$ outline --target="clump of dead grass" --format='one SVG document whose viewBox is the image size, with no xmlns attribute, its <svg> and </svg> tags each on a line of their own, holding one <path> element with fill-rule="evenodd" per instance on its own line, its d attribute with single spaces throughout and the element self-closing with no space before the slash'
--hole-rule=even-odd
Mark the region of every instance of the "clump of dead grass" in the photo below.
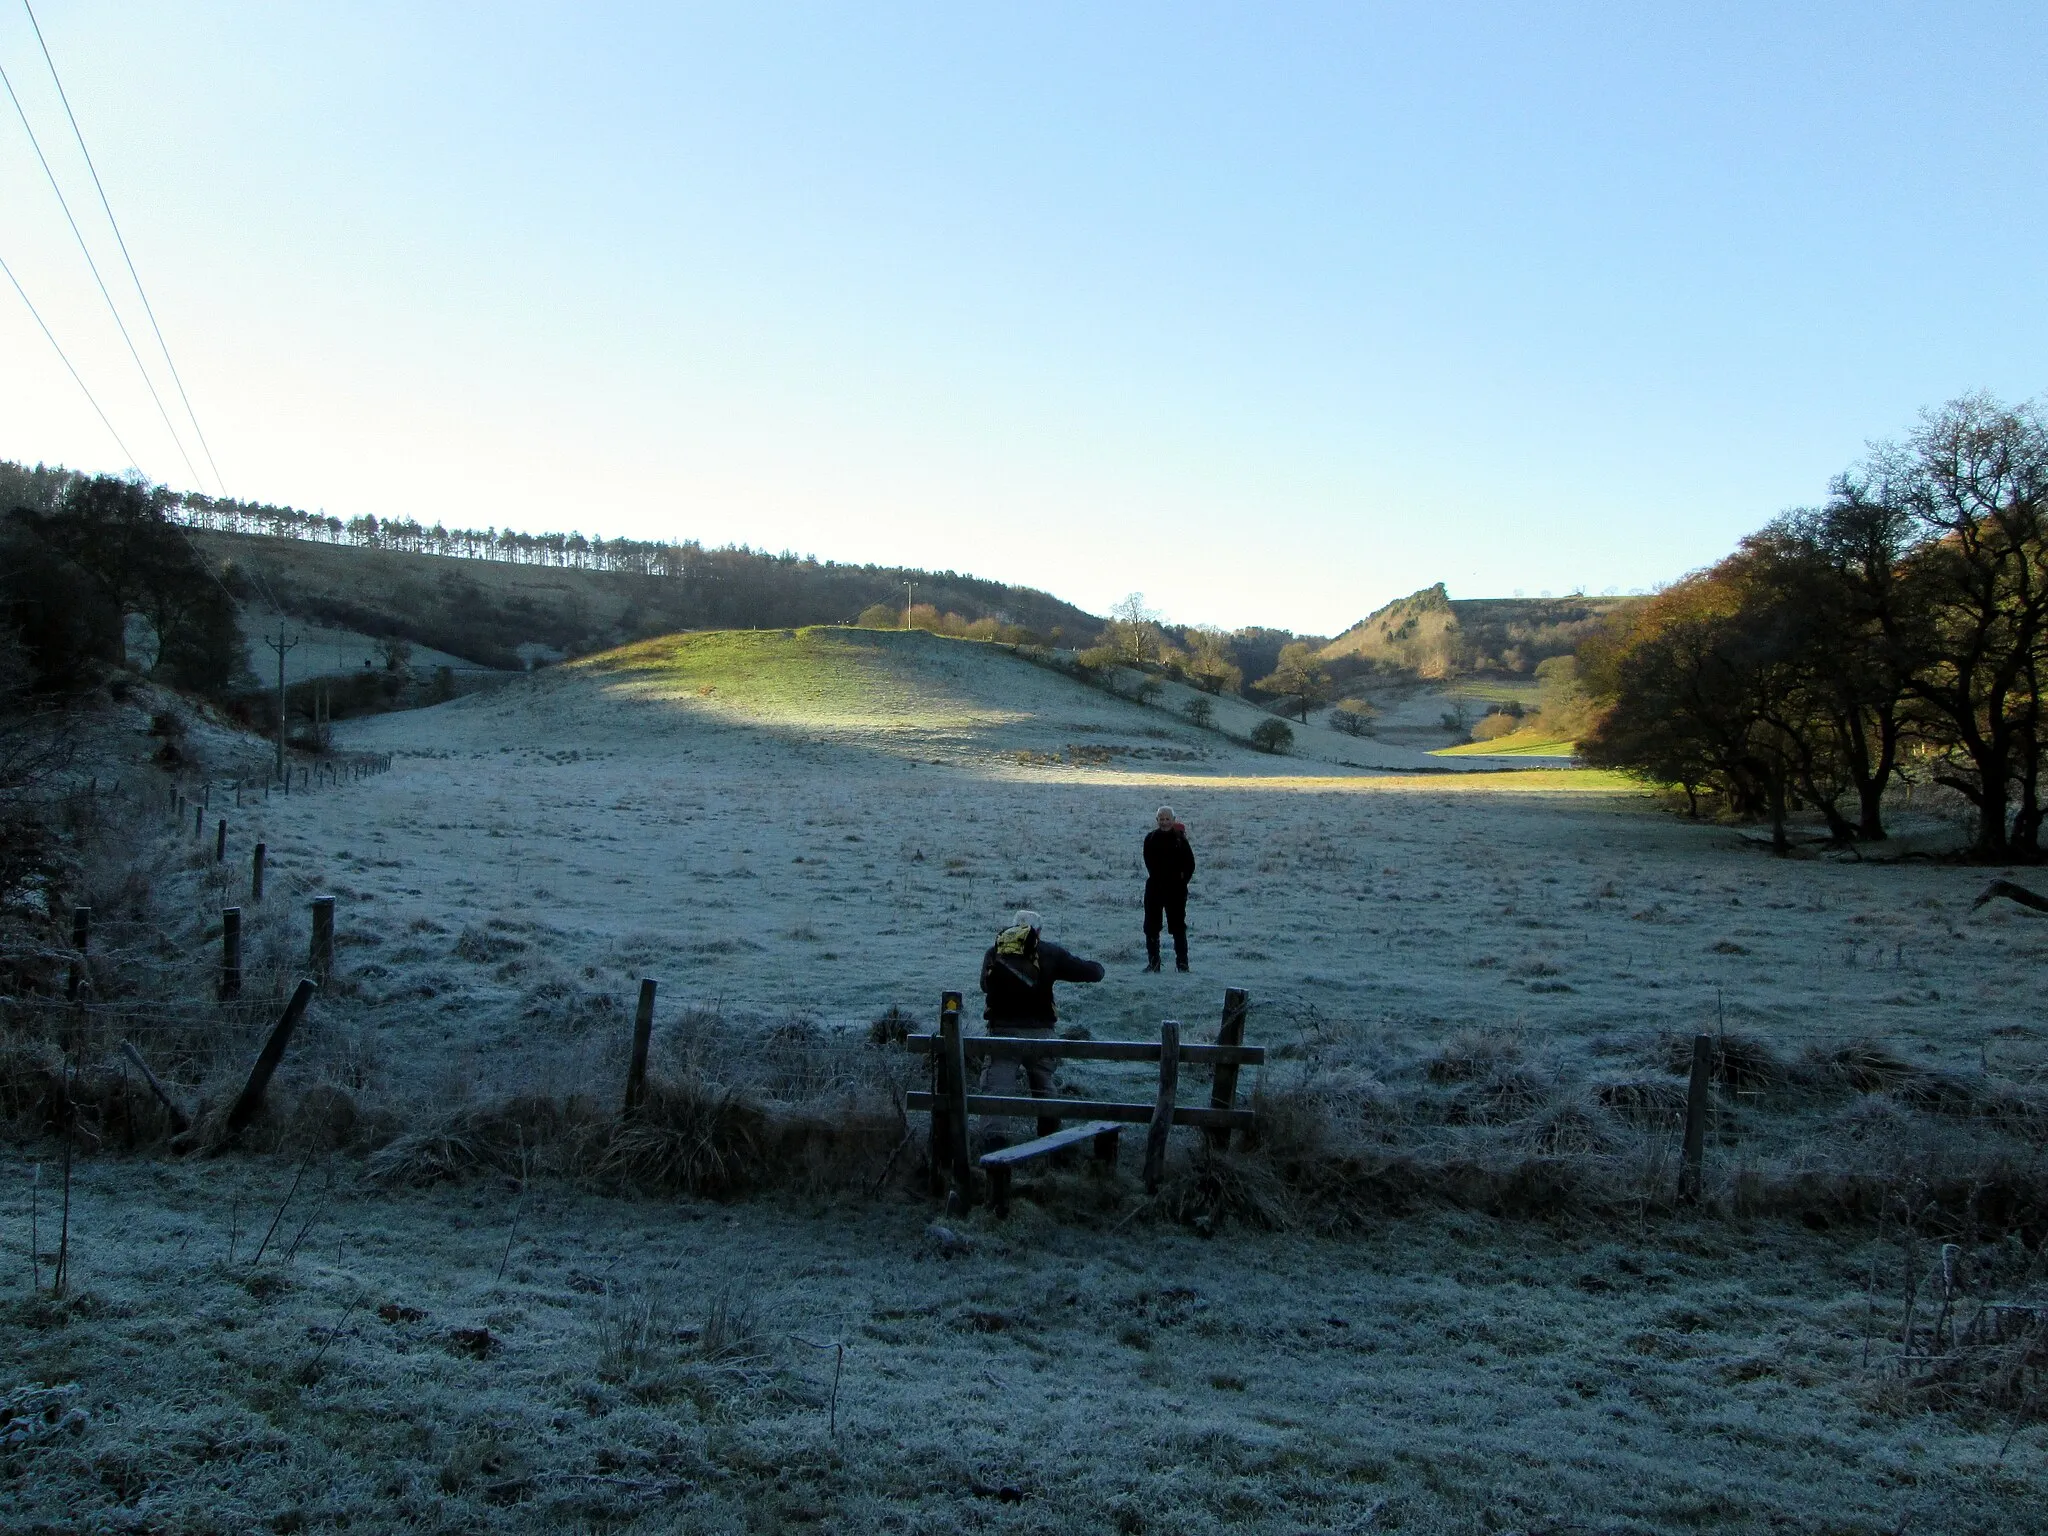
<svg viewBox="0 0 2048 1536">
<path fill-rule="evenodd" d="M 767 1114 L 761 1105 L 739 1091 L 699 1079 L 651 1081 L 643 1105 L 630 1116 L 590 1129 L 577 1159 L 582 1171 L 603 1181 L 725 1200 L 760 1184 L 767 1162 Z"/>
<path fill-rule="evenodd" d="M 1712 1036 L 1711 1077 L 1718 1086 L 1741 1092 L 1766 1092 L 1783 1087 L 1789 1079 L 1785 1063 L 1766 1042 L 1741 1032 L 1727 1031 Z M 1673 1034 L 1664 1040 L 1661 1052 L 1664 1067 L 1674 1074 L 1690 1074 L 1693 1057 L 1693 1036 Z"/>
</svg>

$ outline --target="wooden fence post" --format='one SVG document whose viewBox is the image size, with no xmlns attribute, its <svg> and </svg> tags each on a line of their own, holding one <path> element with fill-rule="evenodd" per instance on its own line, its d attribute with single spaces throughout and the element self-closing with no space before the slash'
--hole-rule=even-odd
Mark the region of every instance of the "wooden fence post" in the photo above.
<svg viewBox="0 0 2048 1536">
<path fill-rule="evenodd" d="M 194 834 L 195 840 L 203 836 L 203 824 L 206 812 L 204 805 L 195 805 Z"/>
<path fill-rule="evenodd" d="M 1172 1124 L 1177 1092 L 1180 1038 L 1178 1021 L 1166 1021 L 1162 1026 L 1158 1094 L 1148 1132 L 1144 1170 L 1147 1195 L 1156 1194 L 1162 1181 L 1169 1133 Z"/>
<path fill-rule="evenodd" d="M 314 897 L 311 902 L 312 924 L 309 963 L 317 982 L 324 985 L 330 977 L 334 961 L 334 923 L 336 900 L 333 896 Z"/>
<path fill-rule="evenodd" d="M 263 898 L 267 845 L 259 841 L 254 848 L 252 856 L 252 876 L 251 897 L 253 901 L 260 902 Z"/>
<path fill-rule="evenodd" d="M 1702 1195 L 1704 1138 L 1709 1110 L 1713 1044 L 1712 1037 L 1699 1033 L 1695 1037 L 1688 1095 L 1678 1196 L 1681 1203 L 1697 1203 Z"/>
<path fill-rule="evenodd" d="M 631 1116 L 640 1109 L 645 1097 L 648 1061 L 657 984 L 653 978 L 645 978 L 641 981 L 635 1020 L 630 1061 L 625 1090 L 624 1113 Z"/>
<path fill-rule="evenodd" d="M 222 946 L 219 997 L 225 1000 L 238 996 L 242 986 L 241 943 L 241 929 L 242 911 L 241 907 L 231 907 L 222 910 Z"/>
<path fill-rule="evenodd" d="M 1216 1043 L 1223 1046 L 1237 1046 L 1243 1043 L 1248 1010 L 1248 996 L 1243 988 L 1228 988 L 1225 993 L 1222 1018 Z M 1234 1108 L 1240 1066 L 1234 1062 L 1220 1062 L 1214 1067 L 1211 1106 L 1220 1111 Z M 1211 1146 L 1219 1152 L 1228 1148 L 1231 1133 L 1227 1127 L 1211 1127 L 1207 1133 Z"/>
<path fill-rule="evenodd" d="M 227 820 L 223 817 L 218 820 L 216 844 L 216 863 L 224 862 L 227 837 Z"/>
<path fill-rule="evenodd" d="M 261 1109 L 268 1084 L 281 1060 L 291 1035 L 302 1018 L 316 989 L 313 981 L 301 978 L 286 1008 L 268 1035 L 243 1089 L 223 1121 L 224 1143 L 239 1134 Z"/>
<path fill-rule="evenodd" d="M 961 1028 L 961 993 L 948 991 L 943 994 L 940 1033 L 943 1086 L 942 1092 L 947 1102 L 946 1149 L 961 1212 L 971 1208 L 975 1201 L 967 1109 L 968 1085 Z"/>
</svg>

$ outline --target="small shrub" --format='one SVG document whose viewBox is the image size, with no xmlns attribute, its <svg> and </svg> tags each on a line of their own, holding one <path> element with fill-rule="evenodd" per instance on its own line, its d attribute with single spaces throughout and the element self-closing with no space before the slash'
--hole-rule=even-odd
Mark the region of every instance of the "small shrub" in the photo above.
<svg viewBox="0 0 2048 1536">
<path fill-rule="evenodd" d="M 868 1038 L 871 1045 L 886 1046 L 902 1043 L 912 1031 L 915 1021 L 912 1016 L 897 1005 L 892 1004 L 869 1027 Z"/>
<path fill-rule="evenodd" d="M 1376 712 L 1373 706 L 1364 700 L 1350 698 L 1339 701 L 1329 712 L 1328 722 L 1333 730 L 1356 737 L 1361 737 L 1368 734 Z"/>
<path fill-rule="evenodd" d="M 1294 740 L 1293 731 L 1289 725 L 1277 719 L 1268 719 L 1259 723 L 1250 733 L 1251 743 L 1261 751 L 1271 754 L 1281 754 L 1290 750 Z"/>
<path fill-rule="evenodd" d="M 1208 697 L 1196 697 L 1185 702 L 1182 707 L 1182 713 L 1194 726 L 1206 728 L 1212 724 L 1214 716 L 1214 707 Z"/>
<path fill-rule="evenodd" d="M 1479 741 L 1489 741 L 1510 735 L 1520 728 L 1521 722 L 1517 717 L 1502 713 L 1494 713 L 1486 716 L 1474 726 L 1471 732 L 1473 739 Z"/>
</svg>

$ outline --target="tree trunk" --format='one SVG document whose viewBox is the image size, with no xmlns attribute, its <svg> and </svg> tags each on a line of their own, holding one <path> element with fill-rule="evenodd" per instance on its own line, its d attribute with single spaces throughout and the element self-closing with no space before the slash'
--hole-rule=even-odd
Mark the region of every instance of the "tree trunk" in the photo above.
<svg viewBox="0 0 2048 1536">
<path fill-rule="evenodd" d="M 1787 828 L 1787 796 L 1784 774 L 1774 773 L 1768 776 L 1768 790 L 1769 808 L 1772 821 L 1772 845 L 1774 853 L 1781 855 L 1788 853 L 1790 846 Z"/>
</svg>

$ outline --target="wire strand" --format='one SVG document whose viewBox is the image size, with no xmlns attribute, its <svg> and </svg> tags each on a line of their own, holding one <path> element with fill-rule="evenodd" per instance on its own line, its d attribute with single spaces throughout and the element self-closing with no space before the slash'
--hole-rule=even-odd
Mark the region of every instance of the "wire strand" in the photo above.
<svg viewBox="0 0 2048 1536">
<path fill-rule="evenodd" d="M 4 259 L 0 257 L 0 271 L 4 273 L 67 369 L 115 441 L 125 459 L 132 465 L 136 464 L 135 456 L 122 439 L 41 315 Z"/>
<path fill-rule="evenodd" d="M 201 479 L 144 364 L 87 244 L 15 90 L 4 69 L 0 66 L 0 85 L 4 85 L 82 253 L 105 300 L 116 325 L 172 439 L 195 482 Z"/>
<path fill-rule="evenodd" d="M 192 405 L 119 226 L 50 52 L 29 0 L 22 0 L 50 73 L 116 240 L 188 417 L 222 494 L 228 494 L 226 484 Z"/>
</svg>

